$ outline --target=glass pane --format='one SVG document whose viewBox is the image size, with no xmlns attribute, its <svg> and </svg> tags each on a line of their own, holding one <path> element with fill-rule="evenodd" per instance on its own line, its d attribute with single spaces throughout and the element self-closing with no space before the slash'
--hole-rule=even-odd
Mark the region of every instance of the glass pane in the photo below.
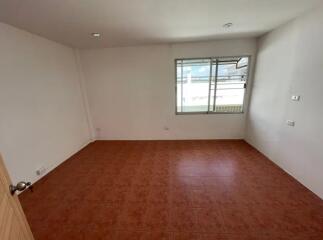
<svg viewBox="0 0 323 240">
<path fill-rule="evenodd" d="M 191 60 L 178 60 L 177 63 L 177 112 L 204 112 L 208 111 L 208 102 L 209 86 L 210 64 L 210 59 L 195 59 Z"/>
<path fill-rule="evenodd" d="M 215 111 L 215 100 L 214 95 L 215 91 L 214 90 L 216 82 L 215 80 L 216 78 L 216 73 L 217 69 L 216 65 L 217 63 L 216 59 L 213 59 L 212 62 L 212 73 L 211 77 L 210 92 L 210 100 L 209 111 Z"/>
<path fill-rule="evenodd" d="M 219 59 L 218 66 L 217 88 L 216 91 L 216 112 L 242 112 L 244 97 L 246 80 L 247 76 L 248 66 L 248 56 L 243 58 L 233 58 Z"/>
<path fill-rule="evenodd" d="M 181 112 L 182 110 L 182 77 L 182 62 L 181 60 L 177 60 L 176 65 L 177 76 L 176 83 L 176 101 L 177 107 L 176 105 L 176 110 L 177 112 Z"/>
</svg>

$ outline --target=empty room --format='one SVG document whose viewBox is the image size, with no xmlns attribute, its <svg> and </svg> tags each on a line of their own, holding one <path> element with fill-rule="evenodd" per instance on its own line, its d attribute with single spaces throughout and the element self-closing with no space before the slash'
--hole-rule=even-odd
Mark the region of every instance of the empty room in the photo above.
<svg viewBox="0 0 323 240">
<path fill-rule="evenodd" d="M 323 126 L 323 47 L 323 0 L 40 0 L 0 0 L 0 240 L 314 240 L 323 240 Z"/>
</svg>

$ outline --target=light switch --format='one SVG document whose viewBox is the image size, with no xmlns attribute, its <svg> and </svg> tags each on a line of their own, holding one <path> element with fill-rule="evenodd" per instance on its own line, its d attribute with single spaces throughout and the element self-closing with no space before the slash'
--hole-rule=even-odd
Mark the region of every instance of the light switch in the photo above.
<svg viewBox="0 0 323 240">
<path fill-rule="evenodd" d="M 295 121 L 289 120 L 286 121 L 286 122 L 288 126 L 290 126 L 294 127 L 295 125 Z"/>
<path fill-rule="evenodd" d="M 294 95 L 290 98 L 294 101 L 300 101 L 300 96 L 298 95 Z"/>
</svg>

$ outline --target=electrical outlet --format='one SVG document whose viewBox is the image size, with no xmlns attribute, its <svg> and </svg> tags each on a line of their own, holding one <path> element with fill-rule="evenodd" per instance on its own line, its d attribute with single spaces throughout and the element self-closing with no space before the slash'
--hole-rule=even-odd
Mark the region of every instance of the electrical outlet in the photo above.
<svg viewBox="0 0 323 240">
<path fill-rule="evenodd" d="M 286 122 L 288 126 L 290 126 L 294 127 L 295 125 L 295 121 L 289 120 L 286 121 Z"/>
<path fill-rule="evenodd" d="M 40 176 L 45 174 L 47 170 L 45 167 L 40 167 L 40 168 L 36 170 L 37 177 L 38 176 Z"/>
<path fill-rule="evenodd" d="M 300 96 L 298 95 L 294 95 L 290 98 L 294 101 L 300 101 Z"/>
</svg>

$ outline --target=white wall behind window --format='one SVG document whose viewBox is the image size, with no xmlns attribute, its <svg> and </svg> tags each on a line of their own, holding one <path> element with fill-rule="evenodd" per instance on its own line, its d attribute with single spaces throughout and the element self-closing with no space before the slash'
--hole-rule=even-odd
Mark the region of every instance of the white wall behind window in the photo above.
<svg viewBox="0 0 323 240">
<path fill-rule="evenodd" d="M 236 40 L 226 40 L 207 42 L 165 45 L 84 50 L 80 51 L 81 60 L 85 76 L 88 93 L 90 108 L 97 137 L 101 139 L 233 139 L 244 138 L 245 122 L 245 114 L 190 115 L 175 115 L 175 67 L 174 58 L 180 58 L 222 56 L 251 55 L 253 61 L 256 50 L 256 39 L 238 39 Z"/>
<path fill-rule="evenodd" d="M 323 119 L 323 50 L 322 46 L 323 38 L 323 6 L 283 26 L 261 38 L 257 60 L 257 66 L 248 119 L 247 140 L 253 145 L 323 199 L 323 129 L 322 125 Z M 295 102 L 291 100 L 291 95 L 301 95 L 301 102 Z M 289 127 L 285 124 L 288 119 L 296 121 L 295 127 Z"/>
<path fill-rule="evenodd" d="M 38 179 L 35 172 L 41 166 L 51 169 L 61 163 L 89 142 L 90 136 L 80 87 L 78 70 L 73 49 L 67 47 L 4 24 L 0 23 L 0 145 L 0 150 L 13 182 L 24 180 L 29 181 L 34 181 Z"/>
</svg>

